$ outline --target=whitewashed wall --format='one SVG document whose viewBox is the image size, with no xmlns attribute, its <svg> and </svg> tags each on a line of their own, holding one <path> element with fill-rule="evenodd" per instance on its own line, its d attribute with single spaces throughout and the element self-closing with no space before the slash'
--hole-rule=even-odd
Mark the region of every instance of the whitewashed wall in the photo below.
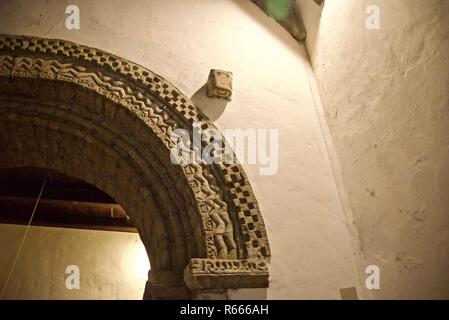
<svg viewBox="0 0 449 320">
<path fill-rule="evenodd" d="M 449 50 L 449 0 L 327 0 L 322 10 L 311 1 L 300 0 L 298 4 L 303 12 L 308 34 L 307 45 L 313 65 L 327 120 L 338 157 L 350 205 L 348 216 L 353 215 L 365 263 L 379 265 L 381 273 L 381 289 L 371 292 L 373 297 L 386 299 L 449 298 Z M 379 10 L 379 29 L 367 29 L 364 24 L 373 11 L 366 12 L 368 5 L 375 5 Z"/>
<path fill-rule="evenodd" d="M 142 299 L 148 271 L 150 267 L 144 246 L 137 233 L 130 233 L 31 226 L 11 277 L 9 281 L 2 299 Z M 3 289 L 26 230 L 26 226 L 0 224 L 0 291 Z M 80 288 L 69 290 L 66 285 L 66 280 L 72 272 L 66 273 L 66 267 L 72 265 L 79 266 Z"/>
</svg>

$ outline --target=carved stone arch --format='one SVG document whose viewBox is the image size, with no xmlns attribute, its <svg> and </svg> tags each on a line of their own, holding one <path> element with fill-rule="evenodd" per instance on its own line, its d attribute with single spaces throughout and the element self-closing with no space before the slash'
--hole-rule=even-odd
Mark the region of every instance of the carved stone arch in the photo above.
<svg viewBox="0 0 449 320">
<path fill-rule="evenodd" d="M 0 167 L 32 166 L 53 169 L 90 183 L 113 197 L 135 222 L 142 240 L 149 254 L 152 267 L 147 285 L 148 293 L 158 298 L 155 288 L 189 288 L 191 293 L 200 290 L 254 287 L 267 287 L 270 250 L 262 216 L 247 177 L 240 164 L 196 164 L 174 165 L 170 160 L 170 149 L 175 143 L 169 138 L 172 130 L 182 128 L 191 131 L 194 122 L 201 121 L 201 130 L 204 134 L 210 128 L 216 129 L 185 95 L 162 77 L 136 64 L 100 50 L 65 41 L 29 37 L 1 35 L 0 43 Z"/>
</svg>

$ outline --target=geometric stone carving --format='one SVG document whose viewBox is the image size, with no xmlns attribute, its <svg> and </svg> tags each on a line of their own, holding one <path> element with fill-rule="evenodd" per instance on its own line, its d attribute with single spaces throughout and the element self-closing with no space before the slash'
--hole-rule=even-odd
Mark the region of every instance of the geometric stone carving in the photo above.
<svg viewBox="0 0 449 320">
<path fill-rule="evenodd" d="M 184 278 L 188 287 L 192 289 L 197 289 L 238 288 L 242 287 L 253 288 L 261 288 L 268 287 L 268 269 L 267 262 L 262 259 L 245 260 L 199 259 L 191 259 L 190 263 L 186 268 Z M 221 276 L 218 277 L 209 276 L 214 274 Z"/>
<path fill-rule="evenodd" d="M 268 262 L 271 254 L 264 222 L 248 179 L 241 165 L 237 163 L 173 165 L 170 160 L 171 132 L 179 127 L 191 132 L 194 120 L 203 122 L 200 130 L 217 129 L 192 103 L 181 91 L 157 74 L 132 62 L 100 50 L 61 40 L 21 36 L 0 35 L 0 148 L 2 152 L 0 167 L 34 166 L 52 169 L 89 183 L 113 197 L 134 221 L 149 255 L 152 268 L 147 287 L 153 290 L 146 296 L 164 296 L 175 291 L 183 293 L 183 287 L 193 289 L 218 289 L 252 287 L 266 287 L 268 283 Z"/>
<path fill-rule="evenodd" d="M 232 73 L 222 70 L 212 69 L 209 75 L 207 84 L 206 91 L 208 97 L 225 99 L 229 101 L 231 100 L 232 92 Z"/>
</svg>

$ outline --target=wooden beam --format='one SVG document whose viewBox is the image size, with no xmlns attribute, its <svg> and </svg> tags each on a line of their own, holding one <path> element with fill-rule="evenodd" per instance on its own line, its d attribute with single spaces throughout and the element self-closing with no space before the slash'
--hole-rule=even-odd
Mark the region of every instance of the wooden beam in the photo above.
<svg viewBox="0 0 449 320">
<path fill-rule="evenodd" d="M 102 203 L 84 202 L 68 200 L 41 199 L 37 207 L 33 220 L 32 225 L 41 225 L 106 230 L 137 232 L 133 223 L 128 217 L 120 205 L 111 203 Z M 35 198 L 7 196 L 0 196 L 0 223 L 27 224 L 30 218 L 33 209 L 36 202 Z"/>
</svg>

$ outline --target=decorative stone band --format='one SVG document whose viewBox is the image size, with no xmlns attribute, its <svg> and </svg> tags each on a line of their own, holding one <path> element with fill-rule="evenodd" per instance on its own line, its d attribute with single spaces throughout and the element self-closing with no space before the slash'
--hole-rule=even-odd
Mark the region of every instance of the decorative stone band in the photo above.
<svg viewBox="0 0 449 320">
<path fill-rule="evenodd" d="M 210 289 L 219 288 L 264 288 L 268 287 L 268 266 L 266 260 L 258 259 L 239 260 L 217 259 L 208 259 L 192 258 L 190 263 L 186 268 L 184 272 L 184 279 L 187 286 L 191 289 L 202 289 L 206 288 Z"/>
<path fill-rule="evenodd" d="M 42 164 L 69 174 L 75 170 L 80 178 L 89 182 L 96 170 L 90 166 L 84 171 L 86 160 L 102 165 L 98 157 L 88 155 L 94 137 L 99 151 L 104 152 L 106 161 L 112 161 L 111 153 L 122 168 L 127 167 L 122 176 L 134 176 L 129 181 L 135 190 L 142 190 L 142 194 L 128 192 L 125 188 L 110 190 L 115 197 L 129 204 L 129 211 L 149 234 L 146 244 L 156 252 L 152 264 L 156 285 L 176 286 L 182 283 L 172 283 L 170 279 L 182 279 L 184 269 L 185 280 L 191 288 L 223 288 L 266 287 L 268 283 L 268 261 L 271 254 L 264 222 L 248 178 L 240 164 L 192 164 L 174 168 L 167 155 L 174 142 L 170 140 L 170 133 L 177 128 L 191 129 L 194 122 L 202 121 L 201 129 L 215 128 L 182 92 L 160 76 L 141 66 L 106 52 L 62 40 L 20 36 L 0 35 L 0 99 L 0 124 L 4 127 L 2 134 L 4 144 L 0 161 L 5 167 Z M 10 125 L 21 133 L 41 129 L 45 132 L 43 140 L 66 146 L 67 154 L 75 155 L 74 145 L 61 143 L 58 139 L 72 141 L 74 136 L 85 142 L 86 155 L 60 157 L 50 148 L 39 148 L 40 135 L 13 135 Z M 101 180 L 111 178 L 113 174 L 102 174 L 102 179 L 94 179 L 90 182 L 101 189 L 112 185 Z M 141 141 L 152 141 L 151 151 Z M 18 151 L 28 141 L 35 142 Z M 29 148 L 37 148 L 34 153 L 29 152 Z M 213 136 L 205 135 L 210 142 Z M 52 134 L 58 128 L 59 135 Z M 166 272 L 174 277 L 164 276 Z M 41 157 L 35 159 L 30 154 Z M 56 157 L 57 161 L 48 161 Z"/>
</svg>

